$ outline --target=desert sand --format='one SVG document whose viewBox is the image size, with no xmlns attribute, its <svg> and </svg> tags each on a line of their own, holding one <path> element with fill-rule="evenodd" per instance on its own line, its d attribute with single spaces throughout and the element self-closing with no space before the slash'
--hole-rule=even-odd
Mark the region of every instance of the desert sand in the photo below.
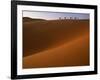
<svg viewBox="0 0 100 80">
<path fill-rule="evenodd" d="M 36 68 L 53 67 L 71 66 L 80 66 L 89 65 L 89 20 L 47 20 L 49 21 L 44 20 L 40 20 L 38 21 L 28 21 L 23 22 L 23 68 Z"/>
</svg>

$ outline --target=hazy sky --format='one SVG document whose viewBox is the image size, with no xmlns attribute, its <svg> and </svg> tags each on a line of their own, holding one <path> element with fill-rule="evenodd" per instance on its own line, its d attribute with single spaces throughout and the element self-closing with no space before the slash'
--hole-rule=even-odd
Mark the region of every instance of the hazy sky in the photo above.
<svg viewBox="0 0 100 80">
<path fill-rule="evenodd" d="M 75 13 L 61 12 L 46 12 L 42 11 L 44 12 L 40 11 L 23 11 L 23 17 L 37 18 L 41 19 L 52 20 L 59 19 L 60 16 L 63 20 L 64 17 L 68 18 L 73 17 L 73 18 L 76 17 L 80 19 L 89 19 L 89 14 L 81 13 Z"/>
</svg>

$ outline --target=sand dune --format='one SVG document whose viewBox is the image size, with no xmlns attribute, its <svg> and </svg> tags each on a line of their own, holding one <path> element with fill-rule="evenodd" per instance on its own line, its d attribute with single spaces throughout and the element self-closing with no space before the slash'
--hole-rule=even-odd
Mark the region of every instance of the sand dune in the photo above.
<svg viewBox="0 0 100 80">
<path fill-rule="evenodd" d="M 24 54 L 24 56 L 26 56 L 36 53 L 40 52 L 49 48 L 52 48 L 58 46 L 75 38 L 76 37 L 77 37 L 87 32 L 89 32 L 89 27 L 88 29 L 89 23 L 88 21 L 72 21 L 66 20 L 68 21 L 64 20 L 60 21 L 61 20 L 56 20 L 54 21 L 48 21 L 32 22 L 24 23 L 23 28 L 23 44 L 24 50 L 23 48 Z"/>
<path fill-rule="evenodd" d="M 89 65 L 89 21 L 87 20 L 50 20 L 52 21 L 48 21 L 30 22 L 24 22 L 23 27 L 23 61 L 23 68 L 32 68 L 49 67 L 53 67 L 70 66 L 76 66 Z"/>
<path fill-rule="evenodd" d="M 46 21 L 43 19 L 35 19 L 27 17 L 23 17 L 23 22 L 30 22 L 35 21 L 33 22 L 38 21 Z"/>
</svg>

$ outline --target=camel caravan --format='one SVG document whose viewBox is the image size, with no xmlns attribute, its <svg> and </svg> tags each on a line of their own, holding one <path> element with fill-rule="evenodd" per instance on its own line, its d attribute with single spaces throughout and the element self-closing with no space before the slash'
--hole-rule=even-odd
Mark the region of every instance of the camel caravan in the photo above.
<svg viewBox="0 0 100 80">
<path fill-rule="evenodd" d="M 80 18 L 76 17 L 68 17 L 70 18 L 66 17 L 62 18 L 63 17 L 59 17 L 59 20 L 78 20 Z"/>
</svg>

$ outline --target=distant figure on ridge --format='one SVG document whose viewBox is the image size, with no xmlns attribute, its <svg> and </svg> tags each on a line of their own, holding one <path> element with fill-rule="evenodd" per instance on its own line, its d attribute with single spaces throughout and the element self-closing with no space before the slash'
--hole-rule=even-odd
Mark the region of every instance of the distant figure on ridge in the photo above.
<svg viewBox="0 0 100 80">
<path fill-rule="evenodd" d="M 74 18 L 70 17 L 71 20 Z"/>
<path fill-rule="evenodd" d="M 61 17 L 59 17 L 59 20 L 61 20 Z"/>
<path fill-rule="evenodd" d="M 66 17 L 64 17 L 64 20 L 66 20 Z"/>
</svg>

